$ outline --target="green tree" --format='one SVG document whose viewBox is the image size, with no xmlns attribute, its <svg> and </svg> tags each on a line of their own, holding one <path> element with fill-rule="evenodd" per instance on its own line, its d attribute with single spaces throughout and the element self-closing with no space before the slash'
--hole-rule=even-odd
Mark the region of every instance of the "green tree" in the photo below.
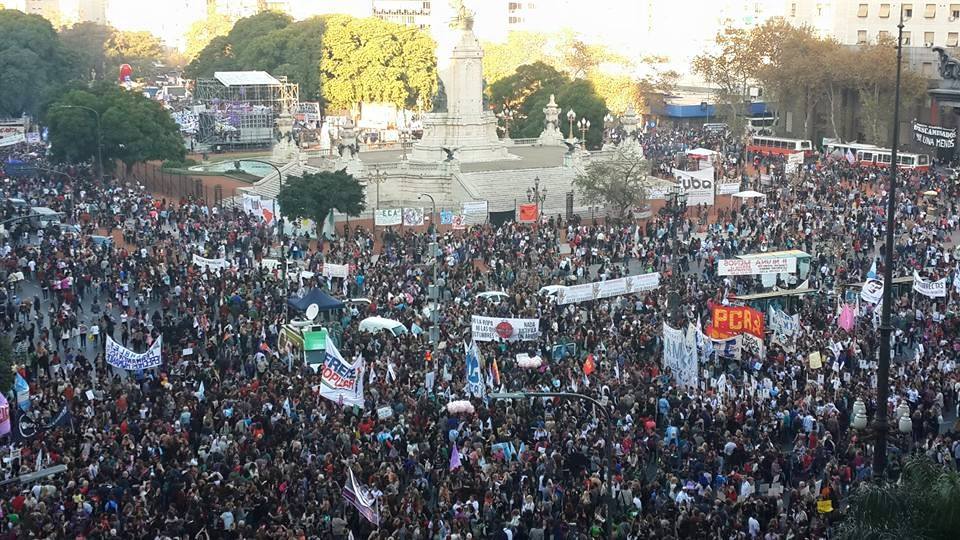
<svg viewBox="0 0 960 540">
<path fill-rule="evenodd" d="M 555 93 L 571 81 L 564 73 L 543 62 L 535 62 L 535 63 L 518 66 L 511 75 L 501 79 L 488 87 L 488 93 L 491 101 L 498 109 L 504 105 L 515 106 L 522 103 L 531 96 Z"/>
<path fill-rule="evenodd" d="M 747 30 L 727 28 L 718 33 L 715 38 L 715 50 L 704 52 L 693 59 L 693 70 L 708 82 L 718 86 L 714 94 L 726 110 L 727 123 L 733 133 L 743 133 L 744 121 L 741 114 L 744 101 L 749 99 L 749 84 L 757 68 L 763 61 L 763 55 L 770 51 L 758 51 L 756 42 Z"/>
<path fill-rule="evenodd" d="M 581 195 L 582 201 L 590 205 L 605 205 L 611 208 L 619 219 L 626 219 L 630 217 L 632 210 L 641 208 L 647 199 L 646 180 L 650 171 L 649 163 L 642 158 L 642 154 L 630 148 L 619 148 L 613 159 L 593 161 L 573 179 L 573 185 Z"/>
<path fill-rule="evenodd" d="M 185 75 L 192 79 L 212 77 L 215 72 L 257 69 L 255 67 L 242 65 L 238 58 L 248 59 L 245 53 L 248 46 L 259 38 L 269 35 L 290 25 L 292 19 L 286 15 L 269 11 L 238 20 L 225 36 L 214 37 L 185 68 Z"/>
<path fill-rule="evenodd" d="M 163 59 L 165 55 L 165 50 L 159 38 L 149 32 L 143 31 L 115 31 L 106 45 L 106 54 L 111 66 L 117 68 L 123 64 L 129 64 L 133 69 L 134 77 L 149 76 L 156 72 L 155 64 Z"/>
<path fill-rule="evenodd" d="M 504 42 L 500 43 L 488 42 L 483 43 L 484 55 L 483 63 L 484 73 L 484 79 L 491 85 L 512 75 L 522 65 L 542 62 L 555 67 L 560 64 L 550 53 L 555 38 L 549 34 L 529 31 L 511 31 Z"/>
<path fill-rule="evenodd" d="M 197 21 L 191 24 L 187 31 L 185 36 L 186 42 L 185 51 L 185 55 L 188 60 L 194 60 L 211 42 L 215 38 L 227 35 L 232 28 L 234 23 L 232 19 L 215 11 L 210 11 L 205 19 Z"/>
<path fill-rule="evenodd" d="M 879 43 L 860 47 L 856 53 L 854 77 L 856 91 L 859 99 L 862 127 L 869 142 L 882 146 L 889 146 L 892 127 L 892 111 L 894 107 L 894 95 L 896 76 L 896 52 L 894 40 L 885 40 Z M 901 118 L 908 118 L 904 112 L 916 106 L 926 93 L 926 81 L 922 75 L 910 69 L 904 61 L 901 78 Z"/>
<path fill-rule="evenodd" d="M 357 179 L 343 169 L 332 172 L 327 171 L 314 174 L 306 174 L 301 177 L 294 177 L 285 182 L 277 198 L 282 213 L 288 217 L 313 219 L 317 224 L 322 224 L 333 210 L 353 216 L 359 215 L 366 207 L 364 189 Z"/>
<path fill-rule="evenodd" d="M 0 116 L 18 116 L 24 113 L 36 113 L 42 103 L 53 91 L 77 74 L 77 56 L 64 48 L 50 23 L 38 15 L 27 15 L 17 10 L 1 10 L 0 15 Z"/>
<path fill-rule="evenodd" d="M 913 456 L 904 463 L 899 482 L 863 483 L 850 494 L 845 520 L 840 524 L 837 537 L 843 540 L 874 540 L 899 538 L 908 539 L 945 540 L 956 538 L 960 525 L 960 475 L 951 467 L 938 465 L 925 456 Z"/>
<path fill-rule="evenodd" d="M 433 41 L 425 32 L 373 18 L 360 19 L 339 15 L 327 17 L 320 66 L 320 74 L 324 100 L 336 109 L 353 109 L 363 102 L 380 102 L 391 103 L 401 107 L 429 107 L 430 99 L 437 89 L 437 75 Z"/>
<path fill-rule="evenodd" d="M 62 44 L 78 56 L 78 69 L 81 80 L 90 80 L 91 74 L 96 79 L 101 80 L 107 78 L 108 61 L 106 47 L 115 32 L 113 28 L 92 22 L 81 22 L 70 27 L 62 29 L 59 34 Z M 109 76 L 115 76 L 115 73 L 110 73 Z"/>
<path fill-rule="evenodd" d="M 46 122 L 50 130 L 50 138 L 54 158 L 61 161 L 75 162 L 92 160 L 97 150 L 96 117 L 87 110 L 72 108 L 63 108 L 62 105 L 77 105 L 97 110 L 101 118 L 102 152 L 105 168 L 109 168 L 114 159 L 121 162 L 128 168 L 137 163 L 154 160 L 182 160 L 186 152 L 179 128 L 167 111 L 158 103 L 137 92 L 129 91 L 110 83 L 100 83 L 89 89 L 74 89 L 67 92 L 54 101 L 47 110 Z"/>
</svg>

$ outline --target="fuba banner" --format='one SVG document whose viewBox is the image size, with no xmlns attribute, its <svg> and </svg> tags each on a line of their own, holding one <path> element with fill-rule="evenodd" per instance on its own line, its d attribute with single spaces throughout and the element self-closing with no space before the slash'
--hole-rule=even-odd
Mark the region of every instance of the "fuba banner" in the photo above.
<svg viewBox="0 0 960 540">
<path fill-rule="evenodd" d="M 162 344 L 162 334 L 154 342 L 144 353 L 137 353 L 117 343 L 108 335 L 105 352 L 106 360 L 109 365 L 126 370 L 137 370 L 153 368 L 159 366 L 162 362 L 161 354 Z"/>
</svg>

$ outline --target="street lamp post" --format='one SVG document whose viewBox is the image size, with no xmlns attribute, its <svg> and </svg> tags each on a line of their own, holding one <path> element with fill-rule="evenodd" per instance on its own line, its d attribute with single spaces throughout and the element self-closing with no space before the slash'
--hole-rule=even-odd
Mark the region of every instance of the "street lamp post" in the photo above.
<svg viewBox="0 0 960 540">
<path fill-rule="evenodd" d="M 539 176 L 535 177 L 533 188 L 528 187 L 526 191 L 527 199 L 528 203 L 533 202 L 537 204 L 537 222 L 539 224 L 542 213 L 542 208 L 547 195 L 547 189 L 545 188 L 541 189 Z"/>
<path fill-rule="evenodd" d="M 379 167 L 374 168 L 374 173 L 368 175 L 368 180 L 376 185 L 376 208 L 379 209 L 380 205 L 380 185 L 386 181 L 387 177 L 386 171 L 380 171 Z"/>
<path fill-rule="evenodd" d="M 887 200 L 886 233 L 884 252 L 885 262 L 883 275 L 885 284 L 882 295 L 880 334 L 880 346 L 877 379 L 877 412 L 874 424 L 875 434 L 875 447 L 873 467 L 875 476 L 882 481 L 885 477 L 888 426 L 887 404 L 889 392 L 889 373 L 891 356 L 890 341 L 892 330 L 891 319 L 892 287 L 892 279 L 894 256 L 894 245 L 896 198 L 898 162 L 900 92 L 904 19 L 902 5 L 898 27 L 896 76 L 893 124 L 893 141 L 891 147 L 891 160 Z"/>
<path fill-rule="evenodd" d="M 580 128 L 581 134 L 581 143 L 584 149 L 587 147 L 585 147 L 586 137 L 586 133 L 589 129 L 591 124 L 589 119 L 581 118 L 578 124 Z"/>
<path fill-rule="evenodd" d="M 613 501 L 613 484 L 614 456 L 613 447 L 614 443 L 613 432 L 613 420 L 609 408 L 597 400 L 584 394 L 564 392 L 524 392 L 496 393 L 492 393 L 488 396 L 494 400 L 520 400 L 528 398 L 557 398 L 562 400 L 581 401 L 591 404 L 602 413 L 605 421 L 604 435 L 605 439 L 606 467 L 606 477 L 607 487 L 605 497 L 606 519 L 604 523 L 606 539 L 613 539 L 613 517 L 612 513 Z"/>
<path fill-rule="evenodd" d="M 679 184 L 676 184 L 669 194 L 668 211 L 671 218 L 671 225 L 670 230 L 673 246 L 672 251 L 672 255 L 674 267 L 678 266 L 679 252 L 678 231 L 680 218 L 685 214 L 688 194 L 684 192 Z M 679 325 L 679 298 L 680 294 L 679 283 L 674 276 L 675 285 L 676 289 L 671 294 L 672 298 L 668 301 L 668 306 L 672 312 L 674 323 Z"/>
<path fill-rule="evenodd" d="M 573 139 L 573 125 L 576 118 L 576 112 L 571 108 L 566 115 L 569 122 L 569 137 L 567 138 Z"/>
<path fill-rule="evenodd" d="M 504 139 L 510 139 L 509 126 L 511 118 L 512 119 L 514 111 L 505 105 L 502 110 L 500 115 L 502 119 L 503 118 L 505 126 L 504 129 Z"/>
<path fill-rule="evenodd" d="M 439 248 L 437 240 L 437 213 L 435 200 L 432 195 L 425 193 L 418 194 L 418 200 L 422 200 L 423 196 L 429 198 L 432 204 L 431 229 L 432 231 L 430 249 L 433 260 L 433 278 L 428 291 L 428 295 L 434 302 L 434 306 L 430 313 L 431 322 L 432 322 L 429 333 L 430 342 L 435 349 L 439 341 L 439 326 L 440 291 L 437 285 L 438 279 L 438 270 Z M 435 350 L 432 357 L 436 357 Z"/>
<path fill-rule="evenodd" d="M 277 220 L 278 226 L 278 234 L 280 241 L 280 258 L 283 286 L 283 297 L 284 315 L 285 319 L 289 319 L 288 305 L 287 300 L 289 296 L 287 273 L 287 267 L 285 243 L 285 237 L 283 213 L 278 211 L 279 216 Z M 283 186 L 282 172 L 275 164 L 268 161 L 256 159 L 242 158 L 234 162 L 235 169 L 241 170 L 241 161 L 253 162 L 267 165 L 275 169 L 278 175 L 279 189 L 282 192 Z M 318 232 L 323 225 L 317 224 Z"/>
<path fill-rule="evenodd" d="M 97 133 L 97 168 L 98 178 L 102 183 L 103 175 L 102 148 L 102 138 L 100 113 L 95 109 L 90 107 L 79 105 L 57 105 L 53 108 L 72 109 L 82 109 L 93 113 L 96 119 Z"/>
</svg>

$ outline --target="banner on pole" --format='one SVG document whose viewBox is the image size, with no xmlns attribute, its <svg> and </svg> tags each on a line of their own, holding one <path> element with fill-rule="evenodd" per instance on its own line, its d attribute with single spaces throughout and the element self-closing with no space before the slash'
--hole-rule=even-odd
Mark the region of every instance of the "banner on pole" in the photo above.
<svg viewBox="0 0 960 540">
<path fill-rule="evenodd" d="M 729 259 L 722 259 L 717 261 L 719 276 L 758 275 L 764 274 L 795 273 L 797 269 L 797 259 L 793 257 L 775 257 L 773 258 Z"/>
<path fill-rule="evenodd" d="M 510 341 L 536 341 L 539 337 L 539 319 L 524 319 L 489 317 L 473 315 L 471 321 L 472 336 L 475 341 L 492 341 L 498 339 Z"/>
<path fill-rule="evenodd" d="M 947 281 L 946 277 L 936 281 L 930 281 L 921 277 L 915 270 L 914 272 L 913 290 L 921 294 L 930 298 L 942 298 L 946 297 Z"/>
<path fill-rule="evenodd" d="M 672 173 L 680 185 L 683 191 L 688 195 L 687 202 L 687 207 L 693 207 L 701 205 L 713 206 L 715 201 L 714 176 L 715 172 L 713 167 L 697 171 L 684 171 L 680 169 L 672 169 Z"/>
<path fill-rule="evenodd" d="M 525 203 L 518 206 L 518 221 L 521 223 L 529 223 L 536 222 L 538 218 L 538 203 Z"/>
<path fill-rule="evenodd" d="M 162 335 L 157 337 L 151 346 L 143 353 L 137 353 L 117 343 L 108 334 L 105 352 L 106 362 L 110 365 L 118 368 L 132 371 L 153 368 L 159 366 L 162 362 L 161 354 L 162 344 Z"/>
<path fill-rule="evenodd" d="M 884 287 L 884 282 L 876 279 L 867 279 L 863 286 L 860 295 L 861 299 L 872 304 L 879 304 L 882 298 Z"/>
<path fill-rule="evenodd" d="M 698 358 L 695 339 L 697 330 L 693 325 L 689 325 L 686 334 L 682 331 L 671 327 L 663 322 L 663 366 L 670 369 L 678 385 L 683 387 L 696 388 L 698 380 Z"/>
<path fill-rule="evenodd" d="M 375 226 L 393 226 L 402 224 L 403 214 L 403 210 L 399 208 L 394 208 L 390 209 L 379 209 L 375 210 Z"/>
<path fill-rule="evenodd" d="M 655 272 L 610 280 L 570 286 L 557 291 L 557 303 L 562 305 L 600 299 L 653 290 L 660 287 L 660 274 Z"/>
<path fill-rule="evenodd" d="M 323 365 L 317 365 L 321 371 L 320 396 L 344 406 L 352 406 L 364 409 L 363 378 L 364 361 L 360 356 L 353 364 L 349 364 L 345 361 L 336 347 L 332 339 L 326 339 L 326 355 Z"/>
<path fill-rule="evenodd" d="M 914 138 L 916 142 L 930 147 L 952 149 L 956 147 L 957 132 L 957 128 L 946 128 L 922 123 L 918 122 L 914 122 L 913 127 Z"/>
<path fill-rule="evenodd" d="M 713 310 L 712 328 L 714 332 L 724 336 L 730 336 L 743 333 L 749 333 L 763 340 L 764 334 L 764 316 L 760 311 L 746 306 L 715 306 Z"/>
<path fill-rule="evenodd" d="M 348 468 L 348 477 L 342 490 L 342 495 L 345 500 L 357 509 L 359 513 L 373 525 L 379 527 L 380 519 L 380 515 L 378 502 L 371 492 L 369 488 L 359 483 L 355 477 L 353 470 Z"/>
<path fill-rule="evenodd" d="M 193 264 L 200 267 L 203 270 L 208 270 L 212 272 L 218 272 L 221 270 L 229 268 L 230 264 L 226 259 L 222 258 L 213 259 L 202 257 L 194 253 L 192 260 Z"/>
<path fill-rule="evenodd" d="M 326 277 L 341 278 L 347 278 L 349 271 L 349 265 L 344 265 L 328 263 L 323 263 L 322 275 Z"/>
<path fill-rule="evenodd" d="M 406 226 L 419 226 L 424 224 L 425 218 L 423 208 L 403 208 L 403 224 Z"/>
</svg>

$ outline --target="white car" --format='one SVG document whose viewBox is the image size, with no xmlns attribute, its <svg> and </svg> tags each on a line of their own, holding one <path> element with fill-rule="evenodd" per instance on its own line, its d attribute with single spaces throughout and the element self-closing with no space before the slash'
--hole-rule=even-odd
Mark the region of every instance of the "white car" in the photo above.
<svg viewBox="0 0 960 540">
<path fill-rule="evenodd" d="M 403 324 L 398 321 L 377 316 L 366 318 L 359 323 L 359 329 L 364 332 L 375 333 L 382 331 L 389 331 L 393 336 L 398 337 L 408 332 L 408 330 Z"/>
<path fill-rule="evenodd" d="M 500 291 L 487 291 L 476 294 L 476 298 L 481 298 L 495 305 L 499 305 L 504 299 L 510 297 L 507 293 Z"/>
</svg>

